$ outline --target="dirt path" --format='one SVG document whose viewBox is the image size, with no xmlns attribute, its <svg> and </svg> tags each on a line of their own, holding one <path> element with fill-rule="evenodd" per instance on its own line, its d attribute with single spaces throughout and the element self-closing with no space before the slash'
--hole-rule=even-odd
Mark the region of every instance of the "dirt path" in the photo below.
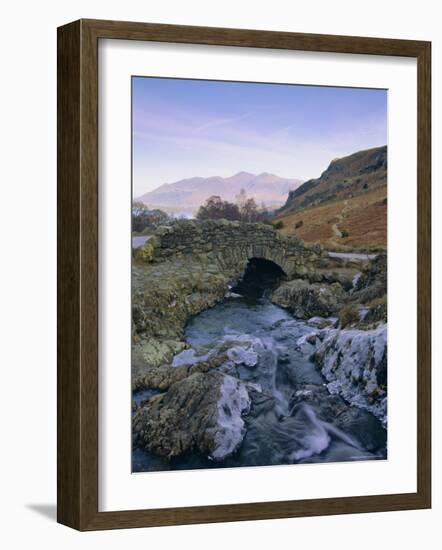
<svg viewBox="0 0 442 550">
<path fill-rule="evenodd" d="M 342 238 L 342 234 L 338 227 L 336 223 L 335 222 L 332 226 L 332 230 L 335 237 L 338 238 Z"/>
<path fill-rule="evenodd" d="M 332 224 L 332 228 L 333 234 L 335 238 L 341 239 L 343 235 L 338 226 L 338 224 L 342 222 L 349 208 L 348 203 L 348 199 L 346 199 L 345 201 L 344 199 L 343 207 L 341 211 L 338 215 L 338 220 L 336 223 Z"/>
</svg>

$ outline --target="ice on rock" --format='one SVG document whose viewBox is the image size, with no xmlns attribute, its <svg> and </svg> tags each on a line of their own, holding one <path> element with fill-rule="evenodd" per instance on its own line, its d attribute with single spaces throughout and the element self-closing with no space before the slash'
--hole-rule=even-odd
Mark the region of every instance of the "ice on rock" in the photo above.
<svg viewBox="0 0 442 550">
<path fill-rule="evenodd" d="M 356 329 L 346 330 L 331 330 L 316 353 L 322 372 L 328 383 L 329 392 L 339 394 L 352 404 L 370 411 L 381 420 L 385 426 L 387 419 L 387 405 L 386 392 L 382 387 L 385 383 L 382 379 L 384 375 L 384 364 L 386 360 L 387 346 L 387 325 L 382 325 L 372 330 L 360 330 Z"/>
<path fill-rule="evenodd" d="M 317 332 L 313 331 L 302 336 L 297 340 L 296 345 L 300 347 L 304 346 L 306 344 L 310 345 L 314 345 L 315 342 L 318 334 Z"/>
<path fill-rule="evenodd" d="M 227 351 L 227 355 L 229 359 L 238 365 L 242 364 L 249 367 L 252 367 L 256 365 L 258 361 L 258 354 L 252 349 L 246 349 L 239 346 L 236 346 L 231 348 Z"/>
<path fill-rule="evenodd" d="M 362 273 L 361 272 L 357 272 L 354 276 L 352 280 L 352 288 L 355 289 L 359 280 L 362 275 Z"/>
<path fill-rule="evenodd" d="M 240 446 L 245 434 L 245 425 L 241 415 L 249 411 L 251 402 L 245 385 L 237 379 L 231 376 L 226 375 L 220 389 L 220 397 L 217 405 L 218 413 L 217 426 L 217 431 L 215 435 L 215 448 L 210 457 L 214 460 L 222 460 L 233 453 Z"/>
<path fill-rule="evenodd" d="M 186 349 L 174 356 L 172 363 L 172 367 L 177 367 L 183 365 L 192 365 L 203 361 L 207 361 L 210 355 L 210 354 L 199 356 L 196 355 L 194 349 Z"/>
</svg>

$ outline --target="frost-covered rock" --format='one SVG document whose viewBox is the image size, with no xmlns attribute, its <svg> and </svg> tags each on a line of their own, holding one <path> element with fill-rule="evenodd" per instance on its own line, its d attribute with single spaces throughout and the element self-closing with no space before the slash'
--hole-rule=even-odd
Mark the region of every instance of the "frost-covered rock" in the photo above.
<svg viewBox="0 0 442 550">
<path fill-rule="evenodd" d="M 347 402 L 370 411 L 386 425 L 387 419 L 387 325 L 384 324 L 373 330 L 331 330 L 313 356 L 323 375 L 328 382 L 327 386 L 330 392 L 340 394 Z"/>
<path fill-rule="evenodd" d="M 296 342 L 296 349 L 303 353 L 307 354 L 311 354 L 314 350 L 317 345 L 320 341 L 319 337 L 321 332 L 312 331 L 298 338 Z"/>
<path fill-rule="evenodd" d="M 223 460 L 238 448 L 245 434 L 245 426 L 241 416 L 249 410 L 250 402 L 246 386 L 236 378 L 214 371 L 203 373 L 197 372 L 171 385 L 166 393 L 151 397 L 146 403 L 137 410 L 133 420 L 133 443 L 135 447 L 145 448 L 159 455 L 170 459 L 193 451 L 197 451 L 215 460 Z M 181 367 L 171 370 L 175 372 Z"/>
<path fill-rule="evenodd" d="M 298 339 L 296 343 L 297 346 L 302 346 L 307 343 L 311 345 L 315 345 L 317 339 L 318 333 L 314 331 L 311 332 L 304 335 L 299 338 Z"/>
<path fill-rule="evenodd" d="M 210 353 L 205 354 L 199 356 L 195 354 L 195 350 L 191 349 L 186 349 L 174 356 L 172 363 L 172 367 L 176 367 L 184 365 L 191 365 L 205 361 L 209 360 Z"/>
<path fill-rule="evenodd" d="M 233 299 L 242 298 L 242 295 L 234 292 L 229 291 L 225 293 L 225 298 L 229 298 Z"/>
<path fill-rule="evenodd" d="M 357 272 L 354 276 L 352 280 L 352 289 L 358 288 L 357 287 L 358 282 L 361 277 L 362 273 L 361 272 Z"/>
<path fill-rule="evenodd" d="M 326 318 L 318 316 L 315 316 L 308 319 L 307 324 L 314 327 L 321 329 L 328 327 L 328 328 L 335 327 L 337 323 L 338 319 L 337 317 L 330 317 Z"/>
<path fill-rule="evenodd" d="M 355 299 L 360 303 L 368 304 L 374 300 L 386 297 L 387 289 L 387 254 L 378 254 L 377 256 L 361 274 L 361 275 L 355 282 L 352 294 L 354 299 Z M 383 317 L 386 321 L 386 308 Z"/>
<path fill-rule="evenodd" d="M 227 357 L 237 365 L 242 364 L 249 367 L 252 367 L 256 365 L 258 361 L 258 355 L 252 348 L 246 349 L 240 346 L 236 346 L 227 350 Z"/>
<path fill-rule="evenodd" d="M 215 449 L 210 453 L 210 458 L 217 460 L 221 460 L 232 454 L 240 445 L 245 434 L 245 425 L 241 415 L 250 410 L 250 399 L 246 387 L 237 379 L 231 376 L 225 376 L 220 388 L 220 396 L 217 405 L 218 416 L 217 419 L 217 427 L 214 439 Z"/>
</svg>

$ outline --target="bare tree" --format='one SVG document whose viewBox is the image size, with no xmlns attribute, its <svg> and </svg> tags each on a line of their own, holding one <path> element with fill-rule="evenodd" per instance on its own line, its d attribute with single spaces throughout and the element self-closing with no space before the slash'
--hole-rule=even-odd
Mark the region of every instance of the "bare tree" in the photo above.
<svg viewBox="0 0 442 550">
<path fill-rule="evenodd" d="M 139 201 L 134 201 L 132 205 L 132 230 L 136 232 L 140 232 L 150 228 L 152 230 L 169 220 L 169 216 L 164 212 L 158 209 L 151 210 L 143 203 Z"/>
<path fill-rule="evenodd" d="M 243 187 L 240 191 L 235 197 L 236 201 L 236 203 L 238 206 L 239 210 L 241 210 L 244 206 L 247 200 L 247 195 Z"/>
<path fill-rule="evenodd" d="M 255 200 L 252 198 L 248 198 L 245 203 L 241 211 L 242 216 L 243 220 L 249 222 L 249 223 L 254 222 L 257 220 L 258 216 L 258 209 Z"/>
</svg>

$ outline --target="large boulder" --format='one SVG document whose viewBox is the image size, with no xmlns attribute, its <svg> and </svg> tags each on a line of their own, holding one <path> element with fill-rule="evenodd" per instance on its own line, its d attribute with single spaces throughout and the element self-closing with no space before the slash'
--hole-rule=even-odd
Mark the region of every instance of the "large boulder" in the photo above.
<svg viewBox="0 0 442 550">
<path fill-rule="evenodd" d="M 355 267 L 320 268 L 316 269 L 306 274 L 303 278 L 307 280 L 311 283 L 328 283 L 326 284 L 339 283 L 345 291 L 352 291 L 355 287 L 355 285 L 361 275 L 361 266 L 359 265 Z"/>
<path fill-rule="evenodd" d="M 172 385 L 197 372 L 203 373 L 220 366 L 227 360 L 227 355 L 221 352 L 205 360 L 196 360 L 193 362 L 180 364 L 176 366 L 166 364 L 156 367 L 152 366 L 144 367 L 142 376 L 137 379 L 137 385 L 132 388 L 135 390 L 145 388 L 156 390 L 165 391 L 169 389 Z M 189 352 L 193 352 L 193 350 L 185 350 L 182 354 Z M 180 356 L 179 353 L 175 358 Z"/>
<path fill-rule="evenodd" d="M 366 270 L 363 271 L 355 286 L 355 290 L 353 295 L 355 299 L 362 303 L 366 303 L 378 298 L 384 297 L 387 292 L 387 255 L 383 253 L 378 255 L 371 263 Z"/>
<path fill-rule="evenodd" d="M 315 283 L 311 284 L 307 281 L 303 279 L 295 279 L 295 280 L 284 283 L 272 293 L 272 301 L 276 304 L 289 310 L 295 317 L 303 319 L 308 319 L 315 316 L 328 317 L 337 313 L 342 305 L 345 295 L 343 288 L 339 283 L 328 284 L 322 283 Z"/>
<path fill-rule="evenodd" d="M 250 399 L 245 385 L 234 377 L 214 371 L 210 371 L 206 373 L 197 372 L 172 384 L 166 393 L 152 397 L 141 407 L 137 410 L 133 420 L 133 440 L 134 446 L 148 449 L 156 454 L 170 459 L 193 451 L 197 451 L 214 460 L 223 460 L 237 450 L 243 439 L 245 432 L 245 426 L 242 417 L 250 409 Z"/>
</svg>

